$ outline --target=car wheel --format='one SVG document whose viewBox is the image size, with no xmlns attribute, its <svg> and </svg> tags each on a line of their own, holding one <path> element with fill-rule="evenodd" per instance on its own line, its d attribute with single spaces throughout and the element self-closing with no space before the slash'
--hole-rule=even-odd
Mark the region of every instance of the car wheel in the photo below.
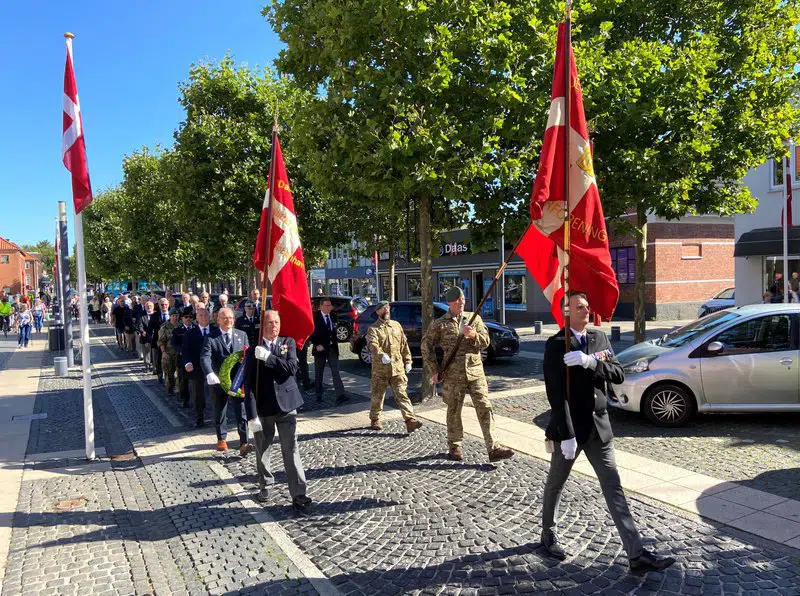
<svg viewBox="0 0 800 596">
<path fill-rule="evenodd" d="M 361 347 L 358 351 L 359 360 L 365 365 L 370 366 L 371 364 L 371 353 L 365 341 Z"/>
<path fill-rule="evenodd" d="M 683 426 L 692 416 L 694 412 L 694 399 L 687 390 L 679 386 L 670 384 L 664 384 L 656 387 L 649 391 L 644 401 L 643 411 L 648 420 L 660 426 L 671 427 Z"/>
<path fill-rule="evenodd" d="M 338 324 L 336 328 L 336 335 L 337 341 L 341 343 L 349 340 L 351 335 L 350 329 L 347 325 L 343 324 Z"/>
</svg>

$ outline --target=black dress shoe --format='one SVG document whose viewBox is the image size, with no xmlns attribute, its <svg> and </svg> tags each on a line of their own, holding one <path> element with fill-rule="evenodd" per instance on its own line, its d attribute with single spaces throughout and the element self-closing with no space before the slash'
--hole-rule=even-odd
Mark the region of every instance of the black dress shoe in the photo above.
<svg viewBox="0 0 800 596">
<path fill-rule="evenodd" d="M 313 513 L 313 504 L 312 499 L 306 496 L 300 496 L 302 497 L 297 497 L 292 501 L 292 505 L 295 511 L 299 514 L 304 516 L 309 515 Z"/>
<path fill-rule="evenodd" d="M 261 502 L 259 503 L 264 503 L 268 502 L 269 497 L 269 493 L 268 489 L 264 488 L 259 490 L 259 491 L 255 497 L 256 501 Z"/>
<path fill-rule="evenodd" d="M 316 398 L 317 402 L 319 403 L 323 402 L 324 396 L 322 395 L 317 395 Z"/>
<path fill-rule="evenodd" d="M 197 419 L 195 423 L 196 428 L 203 428 L 205 425 L 205 423 L 203 419 Z"/>
<path fill-rule="evenodd" d="M 339 395 L 336 399 L 336 404 L 341 404 L 346 402 L 350 399 L 348 395 L 342 394 L 343 395 Z"/>
<path fill-rule="evenodd" d="M 635 558 L 630 559 L 629 563 L 631 572 L 635 574 L 643 574 L 652 571 L 662 571 L 675 563 L 676 559 L 672 557 L 659 558 L 654 554 L 644 549 L 641 555 Z"/>
<path fill-rule="evenodd" d="M 559 560 L 563 560 L 567 558 L 567 553 L 566 551 L 555 534 L 543 534 L 541 536 L 541 543 L 549 555 L 554 558 Z"/>
</svg>

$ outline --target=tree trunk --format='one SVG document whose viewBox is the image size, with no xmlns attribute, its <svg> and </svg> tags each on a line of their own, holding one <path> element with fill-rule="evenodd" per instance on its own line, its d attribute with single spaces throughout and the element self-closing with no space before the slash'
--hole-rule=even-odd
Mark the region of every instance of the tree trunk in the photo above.
<svg viewBox="0 0 800 596">
<path fill-rule="evenodd" d="M 430 197 L 425 194 L 419 197 L 418 214 L 418 222 L 420 253 L 421 283 L 422 327 L 423 335 L 426 333 L 433 320 L 433 289 L 431 248 L 432 244 L 430 222 Z M 435 394 L 435 387 L 431 381 L 431 377 L 436 373 L 426 365 L 423 370 L 421 391 L 423 399 L 432 398 Z"/>
<path fill-rule="evenodd" d="M 636 237 L 636 252 L 634 298 L 634 342 L 638 343 L 645 341 L 646 323 L 646 317 L 645 308 L 646 304 L 645 293 L 647 253 L 647 214 L 644 206 L 640 202 L 637 207 L 637 225 L 638 229 Z"/>
</svg>

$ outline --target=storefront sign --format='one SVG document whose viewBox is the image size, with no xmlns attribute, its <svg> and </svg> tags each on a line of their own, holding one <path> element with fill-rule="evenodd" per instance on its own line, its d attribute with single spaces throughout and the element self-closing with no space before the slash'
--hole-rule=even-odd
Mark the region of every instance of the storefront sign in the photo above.
<svg viewBox="0 0 800 596">
<path fill-rule="evenodd" d="M 470 244 L 459 242 L 453 242 L 451 243 L 442 243 L 439 248 L 440 256 L 455 256 L 463 254 L 471 254 Z"/>
</svg>

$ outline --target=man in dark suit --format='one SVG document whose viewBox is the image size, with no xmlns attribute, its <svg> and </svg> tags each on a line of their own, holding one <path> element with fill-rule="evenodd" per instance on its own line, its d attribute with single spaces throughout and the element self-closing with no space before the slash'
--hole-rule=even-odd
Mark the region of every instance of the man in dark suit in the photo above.
<svg viewBox="0 0 800 596">
<path fill-rule="evenodd" d="M 221 388 L 218 374 L 223 361 L 231 354 L 242 350 L 249 345 L 247 336 L 244 332 L 233 328 L 234 316 L 232 309 L 225 307 L 218 311 L 217 322 L 219 326 L 204 340 L 200 362 L 208 384 L 213 394 L 214 412 L 218 451 L 224 451 L 228 449 L 226 441 L 227 429 L 227 408 L 229 400 L 232 400 L 240 440 L 239 451 L 241 456 L 246 456 L 250 449 L 247 438 L 248 430 L 243 400 L 231 397 Z"/>
<path fill-rule="evenodd" d="M 264 314 L 264 337 L 261 345 L 248 352 L 247 386 L 249 400 L 254 404 L 263 430 L 254 434 L 255 439 L 259 485 L 259 492 L 256 498 L 261 502 L 267 502 L 269 489 L 274 485 L 275 480 L 270 463 L 270 451 L 276 428 L 279 435 L 283 459 L 293 506 L 299 514 L 311 513 L 311 500 L 306 494 L 306 480 L 297 444 L 296 423 L 297 408 L 303 406 L 303 399 L 295 379 L 298 363 L 295 339 L 280 336 L 280 317 L 278 311 L 266 310 Z"/>
<path fill-rule="evenodd" d="M 235 323 L 235 328 L 244 331 L 248 337 L 249 345 L 253 346 L 257 345 L 260 323 L 259 317 L 256 313 L 256 307 L 254 303 L 248 300 L 244 306 L 244 314 L 237 319 Z"/>
<path fill-rule="evenodd" d="M 153 313 L 150 317 L 148 328 L 148 333 L 151 338 L 151 358 L 154 368 L 154 372 L 158 377 L 159 383 L 163 383 L 162 355 L 161 350 L 157 344 L 158 337 L 161 326 L 169 320 L 169 301 L 165 298 L 161 298 L 158 302 L 159 311 Z"/>
<path fill-rule="evenodd" d="M 336 403 L 339 404 L 348 401 L 340 375 L 339 368 L 339 350 L 336 332 L 337 317 L 332 311 L 332 302 L 328 299 L 323 299 L 320 304 L 320 310 L 314 314 L 314 330 L 310 338 L 312 344 L 315 364 L 315 386 L 317 401 L 321 402 L 323 398 L 323 375 L 326 362 L 330 368 L 337 396 Z"/>
<path fill-rule="evenodd" d="M 210 322 L 210 314 L 205 308 L 198 308 L 196 316 L 196 323 L 191 329 L 187 331 L 183 341 L 183 352 L 186 363 L 185 370 L 188 375 L 188 381 L 195 404 L 196 427 L 200 428 L 204 426 L 204 414 L 207 388 L 204 369 L 200 363 L 206 337 L 210 336 L 216 329 Z M 184 403 L 184 407 L 188 407 L 188 401 Z"/>
<path fill-rule="evenodd" d="M 606 408 L 607 385 L 624 381 L 624 374 L 605 334 L 599 330 L 587 329 L 590 311 L 586 294 L 572 291 L 569 298 L 570 324 L 570 351 L 565 350 L 565 328 L 547 340 L 544 358 L 544 373 L 547 395 L 551 408 L 551 418 L 545 432 L 548 443 L 548 451 L 552 449 L 551 464 L 544 491 L 542 511 L 542 542 L 546 550 L 555 558 L 563 560 L 567 554 L 556 533 L 558 510 L 561 494 L 577 455 L 583 450 L 595 471 L 608 507 L 629 558 L 631 571 L 637 573 L 665 569 L 675 562 L 674 558 L 659 558 L 643 548 L 641 537 L 632 518 L 615 463 L 613 436 Z M 567 374 L 569 374 L 569 399 L 567 395 Z"/>
<path fill-rule="evenodd" d="M 175 350 L 177 358 L 178 394 L 181 401 L 184 407 L 188 407 L 189 401 L 189 380 L 186 365 L 189 361 L 183 352 L 183 346 L 186 335 L 194 325 L 194 316 L 191 307 L 184 307 L 181 313 L 181 324 L 173 330 L 171 342 L 172 346 Z"/>
</svg>

